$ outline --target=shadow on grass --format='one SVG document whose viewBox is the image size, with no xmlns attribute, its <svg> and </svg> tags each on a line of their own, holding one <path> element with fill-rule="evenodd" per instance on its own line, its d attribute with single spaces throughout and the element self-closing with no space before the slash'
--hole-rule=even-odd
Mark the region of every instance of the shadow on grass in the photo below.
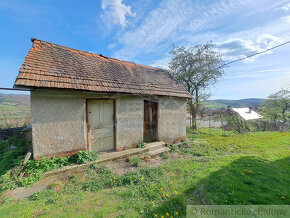
<svg viewBox="0 0 290 218">
<path fill-rule="evenodd" d="M 174 216 L 177 210 L 180 216 L 186 216 L 186 204 L 201 205 L 205 204 L 228 205 L 247 205 L 256 204 L 275 205 L 290 204 L 290 166 L 290 157 L 271 162 L 261 159 L 253 157 L 243 157 L 234 161 L 227 166 L 211 174 L 206 178 L 193 185 L 177 197 L 167 200 L 162 206 L 155 208 L 146 215 L 146 217 L 151 217 L 155 214 L 166 216 L 166 212 Z"/>
</svg>

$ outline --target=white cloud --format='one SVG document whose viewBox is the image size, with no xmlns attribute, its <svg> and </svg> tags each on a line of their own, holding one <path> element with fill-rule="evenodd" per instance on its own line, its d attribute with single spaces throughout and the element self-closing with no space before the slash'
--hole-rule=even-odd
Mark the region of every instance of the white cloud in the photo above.
<svg viewBox="0 0 290 218">
<path fill-rule="evenodd" d="M 218 52 L 222 53 L 225 60 L 234 60 L 248 56 L 268 49 L 282 43 L 282 38 L 277 37 L 269 34 L 262 34 L 253 39 L 231 38 L 222 42 L 214 43 L 214 49 Z M 168 64 L 170 61 L 170 57 L 165 57 L 167 58 L 162 58 L 157 60 L 153 62 L 150 66 L 163 68 L 168 70 Z M 274 51 L 270 51 L 244 60 L 244 62 L 252 62 L 256 60 L 259 56 L 270 54 Z"/>
<path fill-rule="evenodd" d="M 285 11 L 287 11 L 285 12 L 290 11 L 290 3 L 286 4 L 283 6 L 276 9 L 279 10 Z"/>
<path fill-rule="evenodd" d="M 162 68 L 168 70 L 169 70 L 168 64 L 169 66 L 170 59 L 168 56 L 167 58 L 163 58 L 158 60 L 151 64 L 149 65 L 153 67 Z"/>
<path fill-rule="evenodd" d="M 264 4 L 268 4 L 267 13 L 271 12 L 269 8 L 273 8 L 277 7 L 277 2 L 268 1 L 263 3 L 254 1 L 223 0 L 209 4 L 204 4 L 198 1 L 184 0 L 164 0 L 155 8 L 146 15 L 141 24 L 130 30 L 120 32 L 117 39 L 118 49 L 114 49 L 113 56 L 120 59 L 133 60 L 142 55 L 148 54 L 161 53 L 162 60 L 173 44 L 189 46 L 205 43 L 207 41 L 234 43 L 238 44 L 236 49 L 232 48 L 225 51 L 230 59 L 247 55 L 266 49 L 281 42 L 286 40 L 290 30 L 289 20 L 288 16 L 282 18 L 276 15 L 271 19 L 267 19 L 263 22 L 259 21 L 259 25 L 255 26 L 255 21 L 251 19 L 255 19 L 255 11 L 259 10 L 259 13 L 266 13 L 260 8 L 264 8 Z M 252 13 L 252 15 L 243 15 L 247 11 Z M 251 62 L 259 56 L 246 60 Z M 241 29 L 234 23 L 241 24 Z M 245 24 L 246 19 L 250 20 Z"/>
<path fill-rule="evenodd" d="M 261 34 L 256 39 L 252 39 L 232 38 L 227 40 L 223 42 L 217 43 L 215 45 L 215 49 L 220 52 L 225 56 L 225 59 L 232 60 L 245 57 L 265 50 L 277 45 L 281 42 L 282 42 L 281 38 L 268 34 Z M 262 55 L 258 55 L 251 58 L 245 60 L 246 62 L 253 61 L 258 57 Z M 263 55 L 272 53 L 272 51 L 262 54 Z"/>
<path fill-rule="evenodd" d="M 259 25 L 255 27 L 247 29 L 242 31 L 238 31 L 228 35 L 228 38 L 241 38 L 254 40 L 258 38 L 256 37 L 264 34 L 268 34 L 270 35 L 279 36 L 280 38 L 284 38 L 289 37 L 290 27 L 289 23 L 288 25 L 287 17 L 278 17 L 280 18 L 273 19 L 269 22 L 267 22 L 264 24 Z"/>
<path fill-rule="evenodd" d="M 251 69 L 250 71 L 241 71 L 232 72 L 224 76 L 224 79 L 263 79 L 271 77 L 271 79 L 273 75 L 277 75 L 277 73 L 279 77 L 282 76 L 289 75 L 289 69 L 287 68 L 273 68 L 275 69 L 271 69 L 257 70 L 256 71 Z"/>
<path fill-rule="evenodd" d="M 286 16 L 281 18 L 282 21 L 287 21 L 285 22 L 290 23 L 290 16 Z"/>
<path fill-rule="evenodd" d="M 168 46 L 170 46 L 174 43 L 178 43 L 183 36 L 197 34 L 198 31 L 206 30 L 206 28 L 212 27 L 216 20 L 232 12 L 232 10 L 237 10 L 241 4 L 247 4 L 247 1 L 229 0 L 223 0 L 217 3 L 212 4 L 205 7 L 198 2 L 187 0 L 165 0 L 160 3 L 158 7 L 152 10 L 138 27 L 132 30 L 124 32 L 118 39 L 119 43 L 123 46 L 120 50 L 116 51 L 114 56 L 123 59 L 131 59 L 141 54 L 164 50 L 168 50 Z"/>
<path fill-rule="evenodd" d="M 102 9 L 104 10 L 104 14 L 102 14 L 102 18 L 105 23 L 110 24 L 112 21 L 114 25 L 115 24 L 118 24 L 122 26 L 123 28 L 127 26 L 128 24 L 127 16 L 135 17 L 133 16 L 137 15 L 131 11 L 131 7 L 122 3 L 122 0 L 102 0 Z"/>
</svg>

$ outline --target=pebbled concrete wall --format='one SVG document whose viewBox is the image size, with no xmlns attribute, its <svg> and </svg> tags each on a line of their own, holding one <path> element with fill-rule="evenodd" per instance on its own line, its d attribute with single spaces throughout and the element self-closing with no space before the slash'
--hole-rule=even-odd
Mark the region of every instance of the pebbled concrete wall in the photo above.
<svg viewBox="0 0 290 218">
<path fill-rule="evenodd" d="M 34 157 L 36 159 L 42 156 L 47 156 L 64 153 L 73 152 L 77 150 L 86 150 L 85 111 L 85 100 L 78 96 L 74 97 L 71 97 L 55 93 L 52 95 L 46 92 L 33 92 L 32 90 L 31 95 L 32 123 L 33 151 Z"/>
<path fill-rule="evenodd" d="M 133 145 L 137 145 L 138 143 L 143 141 L 143 134 L 144 112 L 144 101 L 142 98 L 134 96 L 119 96 L 116 101 L 116 130 L 117 148 L 120 149 L 132 146 Z"/>
<path fill-rule="evenodd" d="M 185 140 L 186 134 L 186 100 L 182 98 L 166 97 L 160 97 L 158 98 L 159 102 L 159 111 L 158 134 L 158 139 L 167 143 L 172 143 L 176 141 L 181 141 Z"/>
<path fill-rule="evenodd" d="M 67 155 L 72 154 L 80 150 L 87 150 L 86 109 L 86 99 L 108 98 L 115 99 L 116 107 L 116 118 L 115 122 L 116 130 L 116 147 L 118 151 L 143 141 L 144 104 L 144 98 L 139 96 L 127 95 L 107 95 L 62 91 L 31 91 L 32 127 L 33 146 L 34 158 L 39 158 L 40 156 Z M 186 131 L 186 100 L 181 98 L 159 97 L 154 99 L 159 101 L 158 114 L 159 118 L 158 125 L 158 139 L 168 143 L 185 139 Z"/>
</svg>

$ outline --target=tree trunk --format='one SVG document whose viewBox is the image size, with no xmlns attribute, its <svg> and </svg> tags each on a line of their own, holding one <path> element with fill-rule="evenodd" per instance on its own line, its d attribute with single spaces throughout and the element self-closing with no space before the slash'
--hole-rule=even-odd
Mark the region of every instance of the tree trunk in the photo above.
<svg viewBox="0 0 290 218">
<path fill-rule="evenodd" d="M 198 87 L 195 87 L 195 103 L 194 108 L 194 112 L 193 115 L 192 113 L 194 122 L 193 129 L 196 130 L 197 128 L 197 117 L 199 109 L 199 96 Z"/>
<path fill-rule="evenodd" d="M 195 129 L 195 110 L 193 102 L 193 99 L 192 99 L 188 102 L 189 106 L 189 110 L 191 111 L 189 111 L 191 115 L 191 120 L 190 127 L 193 129 Z"/>
<path fill-rule="evenodd" d="M 286 112 L 288 108 L 287 104 L 285 107 L 285 108 L 282 109 L 282 114 L 283 122 L 284 124 L 287 120 L 286 116 L 285 115 Z"/>
</svg>

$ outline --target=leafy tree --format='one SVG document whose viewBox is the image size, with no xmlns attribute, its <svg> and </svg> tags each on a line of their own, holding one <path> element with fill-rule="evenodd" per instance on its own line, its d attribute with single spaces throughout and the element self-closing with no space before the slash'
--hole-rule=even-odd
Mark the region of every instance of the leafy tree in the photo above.
<svg viewBox="0 0 290 218">
<path fill-rule="evenodd" d="M 206 88 L 210 86 L 215 84 L 217 80 L 221 78 L 224 72 L 224 62 L 221 55 L 217 52 L 213 50 L 213 44 L 209 42 L 203 45 L 196 45 L 196 46 L 187 48 L 183 46 L 174 47 L 170 52 L 172 58 L 169 64 L 170 70 L 171 68 L 171 73 L 177 81 L 181 82 L 187 91 L 191 94 L 193 98 L 188 102 L 189 106 L 189 111 L 192 116 L 192 124 L 193 129 L 196 129 L 197 116 L 200 111 L 201 105 L 202 100 L 204 100 L 209 96 L 206 92 Z"/>
<path fill-rule="evenodd" d="M 277 120 L 281 120 L 285 123 L 288 119 L 289 120 L 290 102 L 290 91 L 286 89 L 282 89 L 275 94 L 271 94 L 262 104 L 262 106 L 261 113 L 266 117 L 273 121 Z"/>
</svg>

